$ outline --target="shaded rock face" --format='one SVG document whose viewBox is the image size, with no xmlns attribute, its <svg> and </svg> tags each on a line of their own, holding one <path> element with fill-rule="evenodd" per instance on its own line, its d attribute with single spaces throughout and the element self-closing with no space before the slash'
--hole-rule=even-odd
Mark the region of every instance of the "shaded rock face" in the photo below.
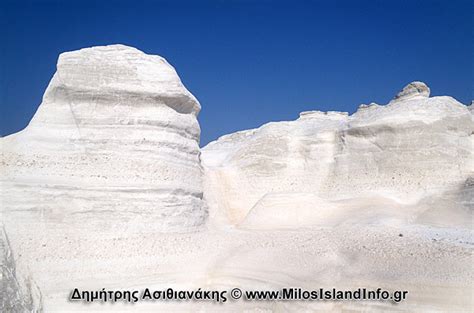
<svg viewBox="0 0 474 313">
<path fill-rule="evenodd" d="M 3 227 L 0 230 L 0 312 L 22 313 L 29 312 L 42 312 L 42 303 L 41 294 L 37 286 L 31 278 L 20 280 L 17 273 L 16 265 L 8 238 Z"/>
<path fill-rule="evenodd" d="M 56 71 L 44 95 L 41 105 L 27 128 L 21 132 L 2 139 L 2 189 L 3 209 L 7 219 L 20 220 L 39 217 L 42 221 L 98 229 L 116 229 L 120 231 L 179 231 L 192 229 L 202 225 L 206 217 L 206 208 L 202 200 L 202 170 L 199 163 L 199 142 L 200 130 L 197 119 L 201 104 L 184 87 L 174 69 L 162 57 L 145 54 L 137 49 L 119 45 L 113 45 L 63 53 L 59 58 Z M 21 219 L 22 214 L 29 216 Z"/>
<path fill-rule="evenodd" d="M 211 208 L 211 217 L 218 223 L 242 224 L 251 211 L 262 210 L 266 212 L 251 212 L 252 227 L 257 229 L 260 222 L 265 229 L 267 217 L 273 219 L 271 215 L 286 216 L 281 210 L 289 210 L 288 217 L 279 222 L 281 227 L 291 227 L 325 224 L 320 210 L 334 206 L 333 201 L 344 201 L 344 207 L 361 208 L 361 203 L 370 203 L 370 199 L 386 207 L 388 202 L 410 205 L 432 195 L 458 189 L 474 171 L 472 113 L 463 105 L 450 97 L 429 97 L 429 88 L 423 83 L 415 82 L 407 85 L 389 105 L 377 105 L 363 106 L 354 114 L 331 112 L 303 112 L 297 121 L 270 123 L 256 129 L 224 136 L 203 148 L 202 161 L 206 169 L 205 197 Z M 450 208 L 459 209 L 468 218 L 472 212 L 464 210 L 463 201 L 450 197 Z M 417 211 L 413 209 L 407 212 L 407 219 Z M 366 198 L 365 202 L 356 199 Z M 283 198 L 291 200 L 281 202 Z"/>
</svg>

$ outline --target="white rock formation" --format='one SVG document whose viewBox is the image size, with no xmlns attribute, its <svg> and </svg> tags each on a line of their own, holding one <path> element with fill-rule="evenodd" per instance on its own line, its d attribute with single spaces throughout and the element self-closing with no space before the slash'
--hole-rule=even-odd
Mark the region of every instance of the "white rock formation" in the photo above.
<svg viewBox="0 0 474 313">
<path fill-rule="evenodd" d="M 224 136 L 203 148 L 201 157 L 205 170 L 204 198 L 210 208 L 210 222 L 217 230 L 238 232 L 252 238 L 230 252 L 228 259 L 220 262 L 219 274 L 229 281 L 243 280 L 243 285 L 260 286 L 265 289 L 287 286 L 336 286 L 341 289 L 356 285 L 379 286 L 390 289 L 404 289 L 409 291 L 411 299 L 397 306 L 371 303 L 308 303 L 300 304 L 276 303 L 270 310 L 294 312 L 362 312 L 400 311 L 467 312 L 473 309 L 472 294 L 472 238 L 474 202 L 474 125 L 472 111 L 451 97 L 429 97 L 429 88 L 423 83 L 416 82 L 408 85 L 387 105 L 362 105 L 355 114 L 332 112 L 303 112 L 297 121 L 269 123 L 257 129 L 247 130 Z"/>
<path fill-rule="evenodd" d="M 202 197 L 202 172 L 199 162 L 199 141 L 200 129 L 196 118 L 201 105 L 184 87 L 172 66 L 159 56 L 147 55 L 137 49 L 119 45 L 83 49 L 60 54 L 57 69 L 44 95 L 42 103 L 27 128 L 19 133 L 1 139 L 2 149 L 2 209 L 5 219 L 17 222 L 25 215 L 53 223 L 58 222 L 86 228 L 110 228 L 120 231 L 179 231 L 193 229 L 203 224 L 207 213 Z"/>
<path fill-rule="evenodd" d="M 382 197 L 405 205 L 414 204 L 424 198 L 459 188 L 474 173 L 473 124 L 471 111 L 451 97 L 429 97 L 429 88 L 423 83 L 415 82 L 408 85 L 387 105 L 362 105 L 354 115 L 336 112 L 302 112 L 298 121 L 269 123 L 257 129 L 240 132 L 222 137 L 203 148 L 202 160 L 207 172 L 205 197 L 211 207 L 211 215 L 217 223 L 240 224 L 248 217 L 253 227 L 257 227 L 257 215 L 263 228 L 267 228 L 266 222 L 281 216 L 280 227 L 298 227 L 303 220 L 305 225 L 324 223 L 320 215 L 331 207 L 330 202 L 351 199 L 360 207 L 359 198 Z"/>
<path fill-rule="evenodd" d="M 133 48 L 117 45 L 65 53 L 60 56 L 58 68 L 30 125 L 22 132 L 0 139 L 1 157 L 0 220 L 7 232 L 0 232 L 0 309 L 15 312 L 43 309 L 47 312 L 244 312 L 395 312 L 472 312 L 472 246 L 472 213 L 474 200 L 472 112 L 450 97 L 429 97 L 429 89 L 423 83 L 412 83 L 387 105 L 364 105 L 353 115 L 337 112 L 303 112 L 297 121 L 270 123 L 258 128 L 224 136 L 202 149 L 202 169 L 199 159 L 199 126 L 196 119 L 200 105 L 183 86 L 173 68 L 160 57 L 147 55 Z M 320 288 L 409 290 L 408 300 L 396 305 L 389 301 L 228 301 L 224 304 L 190 301 L 144 301 L 137 303 L 89 303 L 68 301 L 72 290 L 164 290 L 171 287 L 177 290 L 230 290 L 236 286 L 246 290 L 272 290 L 288 287 L 316 290 Z M 208 220 L 214 227 L 201 227 Z"/>
</svg>

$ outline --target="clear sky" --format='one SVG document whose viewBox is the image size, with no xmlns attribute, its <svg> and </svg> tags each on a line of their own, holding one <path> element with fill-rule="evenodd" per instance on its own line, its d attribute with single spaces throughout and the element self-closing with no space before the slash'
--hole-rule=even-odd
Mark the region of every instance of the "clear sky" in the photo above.
<svg viewBox="0 0 474 313">
<path fill-rule="evenodd" d="M 174 65 L 187 88 L 199 99 L 203 108 L 199 118 L 202 130 L 202 144 L 234 131 L 257 127 L 266 122 L 296 119 L 302 110 L 334 110 L 354 112 L 360 103 L 386 103 L 405 85 L 414 80 L 425 81 L 430 87 L 433 95 L 450 95 L 464 103 L 469 103 L 473 97 L 473 1 L 446 0 L 442 1 L 209 1 L 20 1 L 0 0 L 0 78 L 1 136 L 21 130 L 26 126 L 40 103 L 44 91 L 55 70 L 58 53 L 91 46 L 118 43 L 134 46 L 147 53 L 161 55 Z"/>
</svg>

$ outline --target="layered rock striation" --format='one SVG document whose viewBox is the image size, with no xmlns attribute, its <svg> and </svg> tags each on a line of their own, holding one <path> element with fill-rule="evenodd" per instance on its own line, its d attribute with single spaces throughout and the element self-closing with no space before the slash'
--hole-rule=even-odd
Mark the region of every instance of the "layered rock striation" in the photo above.
<svg viewBox="0 0 474 313">
<path fill-rule="evenodd" d="M 17 221 L 32 218 L 84 227 L 138 231 L 179 231 L 193 229 L 204 224 L 207 212 L 202 197 L 202 171 L 199 161 L 199 143 L 200 129 L 197 121 L 200 105 L 194 96 L 186 90 L 172 66 L 162 57 L 146 54 L 134 48 L 121 45 L 114 45 L 77 50 L 60 54 L 56 71 L 44 95 L 42 103 L 27 128 L 19 133 L 1 139 L 2 149 L 1 165 L 2 171 L 2 210 L 5 218 Z"/>
</svg>

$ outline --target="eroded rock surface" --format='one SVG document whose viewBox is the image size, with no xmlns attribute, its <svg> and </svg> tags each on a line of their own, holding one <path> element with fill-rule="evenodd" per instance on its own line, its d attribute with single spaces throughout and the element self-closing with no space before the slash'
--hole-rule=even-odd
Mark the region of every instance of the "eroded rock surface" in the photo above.
<svg viewBox="0 0 474 313">
<path fill-rule="evenodd" d="M 415 204 L 423 198 L 459 188 L 474 172 L 473 137 L 474 124 L 471 113 L 466 106 L 449 97 L 428 97 L 429 89 L 424 83 L 414 82 L 408 85 L 387 105 L 373 104 L 361 107 L 352 115 L 340 112 L 303 112 L 297 121 L 268 123 L 257 129 L 240 132 L 224 136 L 203 148 L 202 160 L 206 170 L 206 199 L 212 207 L 211 213 L 218 223 L 241 224 L 252 210 L 265 210 L 269 219 L 275 218 L 272 208 L 261 203 L 279 203 L 278 199 L 292 199 L 290 204 L 284 201 L 288 216 L 281 221 L 296 228 L 301 222 L 292 222 L 292 218 L 310 223 L 323 224 L 320 214 L 330 206 L 328 202 L 353 199 L 360 208 L 360 198 L 381 198 L 407 205 Z M 255 216 L 261 216 L 259 221 L 265 229 L 266 218 L 253 211 L 251 215 L 253 227 L 257 223 Z M 461 207 L 453 203 L 451 207 L 454 211 Z M 411 214 L 416 214 L 416 210 L 411 209 Z"/>
<path fill-rule="evenodd" d="M 199 162 L 199 143 L 200 129 L 197 121 L 200 105 L 193 95 L 186 90 L 175 71 L 164 58 L 146 54 L 134 48 L 118 45 L 84 49 L 60 54 L 56 71 L 44 95 L 42 103 L 27 128 L 19 133 L 1 139 L 2 193 L 4 218 L 12 221 L 38 219 L 50 223 L 97 229 L 111 228 L 117 231 L 180 231 L 194 229 L 205 222 L 207 211 L 202 199 L 202 172 Z"/>
<path fill-rule="evenodd" d="M 1 139 L 1 219 L 6 231 L 0 234 L 2 275 L 0 308 L 17 311 L 76 312 L 197 312 L 340 312 L 353 311 L 376 312 L 468 312 L 472 311 L 472 271 L 473 151 L 473 128 L 472 107 L 467 108 L 450 97 L 429 97 L 429 88 L 418 82 L 408 85 L 389 105 L 363 104 L 355 114 L 313 111 L 303 112 L 296 121 L 269 123 L 259 128 L 226 135 L 202 149 L 202 163 L 199 159 L 199 126 L 196 119 L 200 104 L 183 86 L 173 68 L 161 57 L 147 55 L 133 48 L 115 45 L 65 53 L 60 56 L 57 70 L 31 123 L 24 131 Z M 177 290 L 229 290 L 235 287 L 245 290 L 274 290 L 286 287 L 299 287 L 309 290 L 321 288 L 409 290 L 408 299 L 401 303 L 373 301 L 229 301 L 224 304 L 189 301 L 143 301 L 135 304 L 68 301 L 72 290 L 164 290 L 171 287 Z"/>
<path fill-rule="evenodd" d="M 42 304 L 41 293 L 33 280 L 29 277 L 21 277 L 17 272 L 15 261 L 8 237 L 2 225 L 0 225 L 0 297 L 0 312 L 20 313 L 31 312 L 42 312 Z"/>
</svg>

